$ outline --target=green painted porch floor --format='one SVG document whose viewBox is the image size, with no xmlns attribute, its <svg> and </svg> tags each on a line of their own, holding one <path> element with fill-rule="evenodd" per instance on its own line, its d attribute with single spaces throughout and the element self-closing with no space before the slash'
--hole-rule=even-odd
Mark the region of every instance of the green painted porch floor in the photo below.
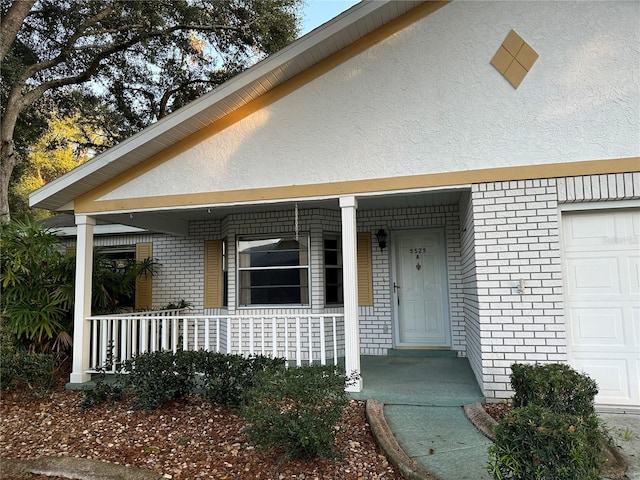
<svg viewBox="0 0 640 480">
<path fill-rule="evenodd" d="M 361 356 L 361 369 L 364 388 L 362 392 L 350 394 L 354 398 L 363 400 L 373 398 L 384 403 L 384 415 L 396 439 L 407 455 L 442 480 L 482 480 L 491 478 L 485 468 L 487 461 L 487 450 L 491 442 L 478 431 L 465 416 L 462 405 L 485 400 L 478 386 L 467 359 L 448 356 L 404 356 Z"/>
<path fill-rule="evenodd" d="M 364 388 L 361 392 L 352 394 L 353 398 L 364 400 L 372 398 L 388 404 L 451 406 L 460 406 L 484 399 L 467 359 L 447 356 L 361 356 L 361 370 Z"/>
</svg>

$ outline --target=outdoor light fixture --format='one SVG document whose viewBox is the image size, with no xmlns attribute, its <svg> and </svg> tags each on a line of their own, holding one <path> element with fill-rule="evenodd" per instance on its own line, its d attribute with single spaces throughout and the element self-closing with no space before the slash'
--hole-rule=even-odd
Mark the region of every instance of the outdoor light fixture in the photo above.
<svg viewBox="0 0 640 480">
<path fill-rule="evenodd" d="M 387 234 L 384 229 L 379 229 L 377 233 L 376 232 L 376 236 L 381 252 L 387 245 Z"/>
</svg>

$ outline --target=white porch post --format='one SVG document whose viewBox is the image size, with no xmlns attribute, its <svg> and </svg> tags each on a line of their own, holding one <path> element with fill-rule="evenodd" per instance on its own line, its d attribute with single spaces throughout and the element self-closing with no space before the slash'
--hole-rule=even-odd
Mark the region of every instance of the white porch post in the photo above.
<svg viewBox="0 0 640 480">
<path fill-rule="evenodd" d="M 73 336 L 73 356 L 72 371 L 70 378 L 70 383 L 82 383 L 90 380 L 91 375 L 85 372 L 89 369 L 90 353 L 90 333 L 89 326 L 86 320 L 91 314 L 92 278 L 93 256 L 93 228 L 95 224 L 95 219 L 86 215 L 76 215 L 77 234 L 74 319 Z"/>
<path fill-rule="evenodd" d="M 356 219 L 357 201 L 354 196 L 340 198 L 342 225 L 343 276 L 344 296 L 345 351 L 345 366 L 347 375 L 353 372 L 360 373 L 359 313 L 358 308 L 357 267 L 357 238 Z M 364 386 L 361 377 L 355 384 L 348 387 L 346 391 L 355 392 L 360 392 Z"/>
</svg>

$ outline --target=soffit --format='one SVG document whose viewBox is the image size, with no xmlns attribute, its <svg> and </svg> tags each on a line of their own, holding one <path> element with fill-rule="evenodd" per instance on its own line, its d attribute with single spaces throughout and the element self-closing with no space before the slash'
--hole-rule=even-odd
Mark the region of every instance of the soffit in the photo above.
<svg viewBox="0 0 640 480">
<path fill-rule="evenodd" d="M 252 214 L 270 212 L 294 211 L 297 202 L 299 209 L 322 209 L 335 210 L 339 216 L 340 209 L 338 196 L 333 198 L 291 200 L 270 203 L 212 206 L 200 206 L 192 208 L 148 211 L 140 211 L 123 213 L 101 214 L 95 217 L 114 223 L 142 228 L 152 231 L 182 236 L 188 234 L 188 223 L 194 221 L 221 220 L 230 215 L 251 213 Z M 468 190 L 468 186 L 461 186 L 457 188 L 416 192 L 399 192 L 376 195 L 358 196 L 358 215 L 373 211 L 385 211 L 408 208 L 454 205 L 458 204 L 463 191 Z"/>
</svg>

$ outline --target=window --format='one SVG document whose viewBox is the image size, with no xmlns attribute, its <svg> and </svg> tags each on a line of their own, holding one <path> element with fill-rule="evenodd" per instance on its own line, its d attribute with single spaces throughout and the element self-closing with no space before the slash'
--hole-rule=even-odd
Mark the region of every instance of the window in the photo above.
<svg viewBox="0 0 640 480">
<path fill-rule="evenodd" d="M 343 305 L 343 278 L 341 241 L 339 235 L 333 236 L 325 236 L 324 241 L 324 261 L 325 283 L 325 305 Z"/>
<path fill-rule="evenodd" d="M 110 288 L 107 283 L 104 284 L 109 291 L 106 295 L 105 300 L 109 305 L 108 309 L 120 311 L 133 311 L 136 306 L 136 289 L 137 281 L 132 280 L 130 285 L 124 283 L 126 279 L 131 277 L 130 273 L 136 261 L 136 245 L 124 245 L 122 246 L 105 246 L 96 248 L 95 260 L 99 263 L 100 267 L 98 272 L 102 279 L 101 282 L 115 283 L 117 292 Z M 114 272 L 114 276 L 106 274 L 110 269 Z"/>
<path fill-rule="evenodd" d="M 298 240 L 290 237 L 263 239 L 239 239 L 238 247 L 239 306 L 265 305 L 309 305 L 309 264 L 308 237 L 300 236 Z"/>
<path fill-rule="evenodd" d="M 344 305 L 343 289 L 343 261 L 342 254 L 341 237 L 337 235 L 333 236 L 325 235 L 324 240 L 325 288 L 325 305 Z M 373 304 L 372 262 L 371 241 L 371 232 L 358 232 L 357 237 L 357 271 L 358 293 L 358 304 L 362 306 Z"/>
</svg>

